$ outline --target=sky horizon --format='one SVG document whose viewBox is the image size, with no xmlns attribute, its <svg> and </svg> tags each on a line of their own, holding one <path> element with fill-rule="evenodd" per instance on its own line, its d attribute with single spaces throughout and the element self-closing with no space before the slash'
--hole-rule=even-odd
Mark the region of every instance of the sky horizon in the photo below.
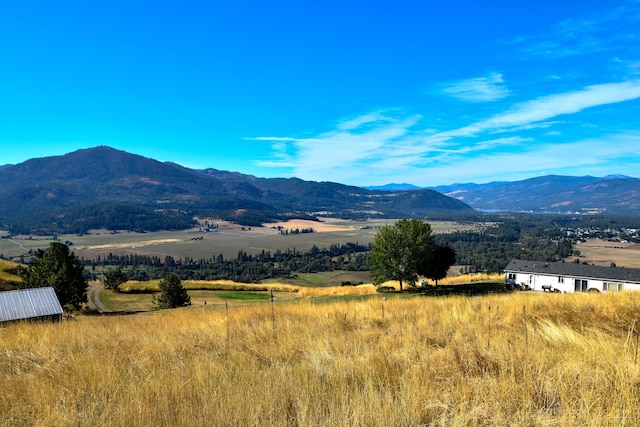
<svg viewBox="0 0 640 427">
<path fill-rule="evenodd" d="M 27 0 L 0 5 L 0 165 L 21 163 L 31 158 L 61 155 L 80 149 L 104 145 L 128 152 L 197 169 L 212 168 L 266 177 L 289 177 L 362 186 L 408 183 L 422 187 L 472 182 L 514 181 L 546 175 L 594 176 L 619 175 L 638 177 L 640 130 L 640 0 L 589 1 L 453 1 L 446 4 L 402 0 L 392 3 L 377 1 L 246 1 L 229 3 L 188 0 L 180 3 L 116 0 L 106 3 L 72 1 L 48 2 Z"/>
</svg>

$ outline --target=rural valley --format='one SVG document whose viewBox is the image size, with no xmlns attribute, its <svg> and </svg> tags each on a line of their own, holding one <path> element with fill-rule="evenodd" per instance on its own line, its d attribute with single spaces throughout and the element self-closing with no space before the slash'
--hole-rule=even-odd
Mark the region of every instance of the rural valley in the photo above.
<svg viewBox="0 0 640 427">
<path fill-rule="evenodd" d="M 43 228 L 18 219 L 22 211 L 2 217 L 7 225 L 0 234 L 0 283 L 5 291 L 21 287 L 24 270 L 55 246 L 67 248 L 77 260 L 88 285 L 87 302 L 74 310 L 66 306 L 62 322 L 9 322 L 0 327 L 4 354 L 0 367 L 2 425 L 346 425 L 612 425 L 639 417 L 636 391 L 640 292 L 564 294 L 505 291 L 504 267 L 515 258 L 640 269 L 640 226 L 636 215 L 485 213 L 453 203 L 454 210 L 431 209 L 415 205 L 409 220 L 391 216 L 397 206 L 386 212 L 340 209 L 344 216 L 330 215 L 327 192 L 313 203 L 314 212 L 302 208 L 303 202 L 272 207 L 239 198 L 222 210 L 205 210 L 201 204 L 165 193 L 160 203 L 157 194 L 133 208 L 105 199 L 97 210 L 96 200 L 54 209 L 59 219 Z M 392 280 L 378 281 L 370 270 L 372 248 L 382 232 L 412 221 L 426 225 L 434 244 L 450 247 L 457 257 L 440 281 L 424 280 L 426 287 Z M 168 311 L 158 303 L 168 276 L 174 278 L 189 298 Z M 365 192 L 357 198 L 425 201 L 431 190 L 405 193 Z M 66 181 L 58 179 L 46 185 L 56 201 Z M 125 275 L 114 287 L 107 287 L 107 276 L 117 271 Z M 171 229 L 156 228 L 168 218 Z M 24 207 L 42 201 L 35 195 Z M 319 186 L 295 181 L 309 190 Z M 148 212 L 159 214 L 149 223 Z M 132 182 L 122 176 L 115 181 Z"/>
</svg>

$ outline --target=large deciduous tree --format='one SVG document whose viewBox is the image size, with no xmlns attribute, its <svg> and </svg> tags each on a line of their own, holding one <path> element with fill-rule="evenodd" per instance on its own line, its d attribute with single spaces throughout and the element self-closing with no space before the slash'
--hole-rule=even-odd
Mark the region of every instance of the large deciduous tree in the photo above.
<svg viewBox="0 0 640 427">
<path fill-rule="evenodd" d="M 47 250 L 38 249 L 33 259 L 26 268 L 21 269 L 20 275 L 22 279 L 21 288 L 53 287 L 62 306 L 69 305 L 79 307 L 82 303 L 87 301 L 87 282 L 85 278 L 82 263 L 66 244 L 59 242 L 52 242 Z"/>
<path fill-rule="evenodd" d="M 435 244 L 432 234 L 430 225 L 426 222 L 414 219 L 400 219 L 393 225 L 386 225 L 379 230 L 375 237 L 369 260 L 369 269 L 375 285 L 379 285 L 388 280 L 398 280 L 401 292 L 405 282 L 414 286 L 424 264 L 424 260 L 430 258 L 435 248 Z"/>
<path fill-rule="evenodd" d="M 103 277 L 102 281 L 105 287 L 112 289 L 117 289 L 120 284 L 126 283 L 129 279 L 126 273 L 124 273 L 120 267 L 113 269 L 108 269 L 103 271 Z"/>
<path fill-rule="evenodd" d="M 448 270 L 456 261 L 456 254 L 454 249 L 449 244 L 443 243 L 437 243 L 431 257 L 424 259 L 419 274 L 435 281 L 437 287 L 438 281 L 446 277 Z"/>
<path fill-rule="evenodd" d="M 160 291 L 160 295 L 155 298 L 154 302 L 158 308 L 162 309 L 167 308 L 185 307 L 191 304 L 190 298 L 186 290 L 182 285 L 181 280 L 173 273 L 169 273 L 166 277 L 159 282 Z"/>
</svg>

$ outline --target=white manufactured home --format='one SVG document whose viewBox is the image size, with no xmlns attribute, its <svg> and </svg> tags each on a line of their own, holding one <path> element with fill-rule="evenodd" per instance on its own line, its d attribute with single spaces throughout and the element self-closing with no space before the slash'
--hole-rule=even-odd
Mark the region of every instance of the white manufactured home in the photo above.
<svg viewBox="0 0 640 427">
<path fill-rule="evenodd" d="M 609 292 L 625 290 L 640 290 L 640 269 L 617 267 L 607 267 L 573 263 L 531 261 L 514 259 L 505 268 L 505 278 L 508 283 L 520 285 L 524 289 L 561 292 L 583 292 L 592 291 Z"/>
</svg>

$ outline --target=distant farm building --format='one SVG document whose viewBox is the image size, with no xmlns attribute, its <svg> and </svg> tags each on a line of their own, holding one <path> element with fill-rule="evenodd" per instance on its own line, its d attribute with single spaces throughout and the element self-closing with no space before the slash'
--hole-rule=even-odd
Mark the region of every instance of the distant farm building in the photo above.
<svg viewBox="0 0 640 427">
<path fill-rule="evenodd" d="M 608 292 L 626 290 L 640 290 L 640 269 L 617 267 L 609 267 L 572 263 L 530 261 L 514 259 L 505 268 L 505 278 L 508 285 L 516 285 L 526 289 L 545 291 L 566 292 L 586 292 L 591 291 Z"/>
<path fill-rule="evenodd" d="M 41 320 L 60 321 L 62 318 L 63 310 L 53 288 L 51 287 L 44 287 L 0 292 L 0 322 L 9 322 L 23 320 Z"/>
</svg>

